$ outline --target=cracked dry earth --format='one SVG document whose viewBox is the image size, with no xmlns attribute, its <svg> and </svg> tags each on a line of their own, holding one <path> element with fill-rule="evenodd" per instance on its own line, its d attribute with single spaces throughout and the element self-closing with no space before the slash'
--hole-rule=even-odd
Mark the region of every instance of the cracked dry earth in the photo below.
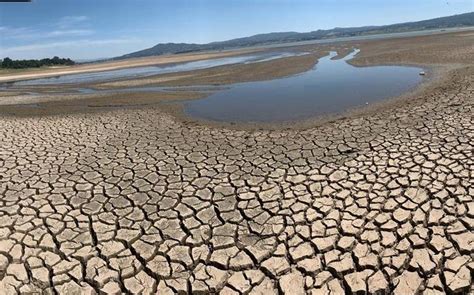
<svg viewBox="0 0 474 295">
<path fill-rule="evenodd" d="M 249 131 L 185 124 L 155 109 L 123 109 L 104 113 L 41 117 L 1 117 L 0 162 L 0 293 L 69 294 L 123 293 L 144 294 L 205 293 L 236 294 L 337 294 L 352 293 L 435 294 L 472 292 L 474 236 L 474 167 L 473 76 L 471 71 L 458 75 L 452 86 L 439 89 L 423 100 L 363 117 L 348 119 L 304 130 Z"/>
</svg>

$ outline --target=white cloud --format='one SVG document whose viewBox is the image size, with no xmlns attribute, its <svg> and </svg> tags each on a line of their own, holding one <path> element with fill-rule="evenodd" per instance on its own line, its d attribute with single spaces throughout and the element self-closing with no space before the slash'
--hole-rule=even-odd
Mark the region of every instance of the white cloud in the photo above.
<svg viewBox="0 0 474 295">
<path fill-rule="evenodd" d="M 40 43 L 28 45 L 15 46 L 9 47 L 0 48 L 0 52 L 2 53 L 3 57 L 7 56 L 13 53 L 24 52 L 48 49 L 65 49 L 79 47 L 87 48 L 92 46 L 107 45 L 122 44 L 139 42 L 140 40 L 136 39 L 126 38 L 119 38 L 117 39 L 112 39 L 94 40 L 84 39 L 72 41 L 51 42 L 47 43 Z"/>
<path fill-rule="evenodd" d="M 45 23 L 37 26 L 25 27 L 13 27 L 3 24 L 0 27 L 0 58 L 8 57 L 18 59 L 42 58 L 55 55 L 73 58 L 91 58 L 107 56 L 115 56 L 134 51 L 141 48 L 143 41 L 130 35 L 110 36 L 103 39 L 100 39 L 97 31 L 93 30 L 88 22 L 89 18 L 86 16 L 66 16 L 59 19 L 53 20 L 49 23 Z"/>
<path fill-rule="evenodd" d="M 38 31 L 31 29 L 33 28 L 25 27 L 14 27 L 2 26 L 4 27 L 0 27 L 0 32 L 2 39 L 21 39 L 30 38 L 38 35 Z"/>
<path fill-rule="evenodd" d="M 56 25 L 60 28 L 62 29 L 67 28 L 81 24 L 89 20 L 89 17 L 85 16 L 65 16 L 61 18 L 60 18 Z"/>
<path fill-rule="evenodd" d="M 0 27 L 0 32 L 2 40 L 35 40 L 47 38 L 68 37 L 84 36 L 88 36 L 94 34 L 94 30 L 80 29 L 62 29 L 49 31 L 47 30 L 36 30 L 31 28 L 23 27 Z"/>
<path fill-rule="evenodd" d="M 89 19 L 87 16 L 66 16 L 59 19 L 59 20 L 48 25 L 44 25 L 35 27 L 18 27 L 0 26 L 0 32 L 2 40 L 16 40 L 25 42 L 26 41 L 30 41 L 30 42 L 41 39 L 50 38 L 73 37 L 93 35 L 95 31 L 88 29 L 87 23 L 83 23 Z"/>
<path fill-rule="evenodd" d="M 85 16 L 65 16 L 61 18 L 60 21 L 79 22 L 84 21 L 89 19 L 89 17 Z"/>
<path fill-rule="evenodd" d="M 84 36 L 91 35 L 95 32 L 91 30 L 56 30 L 46 34 L 46 37 L 61 37 L 80 36 Z"/>
</svg>

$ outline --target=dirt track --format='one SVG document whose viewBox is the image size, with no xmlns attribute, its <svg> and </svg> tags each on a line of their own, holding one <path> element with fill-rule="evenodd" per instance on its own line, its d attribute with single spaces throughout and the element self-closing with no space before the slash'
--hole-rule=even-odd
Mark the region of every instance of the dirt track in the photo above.
<svg viewBox="0 0 474 295">
<path fill-rule="evenodd" d="M 120 293 L 167 294 L 184 293 L 257 294 L 342 294 L 346 293 L 397 294 L 448 294 L 473 292 L 472 279 L 474 268 L 474 63 L 466 56 L 474 56 L 473 38 L 452 34 L 443 39 L 433 38 L 359 43 L 363 53 L 355 64 L 400 63 L 430 65 L 445 77 L 417 96 L 394 105 L 314 127 L 292 130 L 242 130 L 185 123 L 155 107 L 108 109 L 99 112 L 46 116 L 1 116 L 0 156 L 0 290 L 6 294 L 34 292 L 69 294 Z"/>
</svg>

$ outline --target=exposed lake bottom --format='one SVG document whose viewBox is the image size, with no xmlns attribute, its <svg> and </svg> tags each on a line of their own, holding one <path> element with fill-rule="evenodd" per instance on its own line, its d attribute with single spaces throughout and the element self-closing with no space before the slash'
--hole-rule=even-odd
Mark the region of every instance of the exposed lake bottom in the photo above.
<svg viewBox="0 0 474 295">
<path fill-rule="evenodd" d="M 288 57 L 305 55 L 307 53 L 272 51 L 274 52 L 260 52 L 238 56 L 226 57 L 212 59 L 208 59 L 174 64 L 168 64 L 152 66 L 145 66 L 106 71 L 85 73 L 62 75 L 54 77 L 41 78 L 15 82 L 5 83 L 8 85 L 20 86 L 55 85 L 86 83 L 111 81 L 119 79 L 131 79 L 147 77 L 156 75 L 183 72 L 210 68 L 227 65 L 240 64 L 248 64 L 259 63 Z"/>
</svg>

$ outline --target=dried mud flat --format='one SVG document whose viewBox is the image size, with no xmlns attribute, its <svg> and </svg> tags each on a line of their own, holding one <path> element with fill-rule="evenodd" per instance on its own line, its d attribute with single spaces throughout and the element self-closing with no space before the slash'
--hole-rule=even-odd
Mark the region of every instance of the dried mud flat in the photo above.
<svg viewBox="0 0 474 295">
<path fill-rule="evenodd" d="M 390 294 L 446 294 L 472 292 L 474 226 L 474 65 L 464 60 L 464 53 L 473 56 L 473 39 L 451 35 L 443 39 L 436 37 L 403 43 L 398 51 L 390 44 L 391 55 L 370 48 L 386 46 L 381 41 L 364 43 L 366 54 L 361 61 L 369 63 L 387 62 L 432 64 L 444 70 L 446 80 L 419 98 L 392 107 L 311 128 L 290 130 L 241 130 L 186 123 L 155 108 L 121 109 L 97 113 L 77 113 L 53 116 L 1 116 L 0 180 L 0 293 L 89 294 L 101 293 L 166 294 L 184 293 L 257 294 Z M 424 47 L 421 55 L 412 52 L 420 46 Z M 446 43 L 458 46 L 451 51 Z"/>
<path fill-rule="evenodd" d="M 12 70 L 5 73 L 0 72 L 0 82 L 24 80 L 40 78 L 53 77 L 68 74 L 90 73 L 136 67 L 149 66 L 187 62 L 209 59 L 227 57 L 260 51 L 257 49 L 241 49 L 241 50 L 214 52 L 206 52 L 185 54 L 173 55 L 167 55 L 127 59 L 121 60 L 116 60 L 94 63 L 79 64 L 73 66 L 53 67 L 42 69 Z"/>
</svg>

